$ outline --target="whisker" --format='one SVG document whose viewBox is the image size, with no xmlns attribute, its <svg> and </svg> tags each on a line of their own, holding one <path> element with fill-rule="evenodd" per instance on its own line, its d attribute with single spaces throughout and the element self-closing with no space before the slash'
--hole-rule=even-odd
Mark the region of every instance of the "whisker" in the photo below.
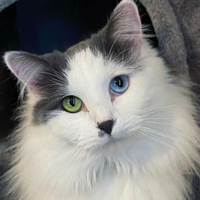
<svg viewBox="0 0 200 200">
<path fill-rule="evenodd" d="M 143 116 L 148 116 L 155 113 L 165 110 L 169 108 L 175 107 L 180 108 L 189 107 L 193 108 L 195 106 L 187 105 L 175 105 L 177 104 L 173 105 L 164 106 L 156 107 L 151 107 L 147 109 L 143 109 L 143 110 L 136 113 L 137 114 L 141 115 L 142 114 L 147 114 Z"/>
<path fill-rule="evenodd" d="M 2 84 L 10 79 L 13 79 L 14 77 L 15 76 L 11 76 L 7 78 L 0 82 L 0 84 Z"/>
<path fill-rule="evenodd" d="M 161 117 L 144 117 L 143 120 L 159 120 L 159 122 L 163 120 L 163 121 L 168 120 L 173 120 L 177 119 L 177 117 L 171 117 L 167 118 Z M 192 117 L 192 119 L 187 118 L 187 121 L 194 122 L 194 119 L 196 122 L 200 122 L 200 120 L 199 119 L 195 119 L 195 117 Z M 183 117 L 179 116 L 178 118 L 181 119 L 186 119 Z"/>
<path fill-rule="evenodd" d="M 157 117 L 146 117 L 143 119 L 147 119 L 158 120 L 174 120 L 176 118 L 171 118 Z"/>
<path fill-rule="evenodd" d="M 176 142 L 185 144 L 187 143 L 181 140 L 176 138 L 172 138 L 166 135 L 162 132 L 155 129 L 154 129 L 147 127 L 142 127 L 142 130 L 145 130 L 151 132 L 153 134 L 155 134 L 168 139 L 172 141 L 176 141 Z M 192 143 L 190 143 L 191 146 L 196 147 L 198 147 Z"/>
<path fill-rule="evenodd" d="M 143 110 L 138 112 L 137 114 L 144 114 L 142 113 L 147 114 L 145 113 L 150 114 L 151 114 L 151 110 L 152 112 L 152 114 L 157 112 L 162 111 L 169 108 L 177 106 L 178 105 L 168 105 L 170 106 L 165 106 L 155 107 L 151 107 L 147 109 L 143 109 Z"/>
<path fill-rule="evenodd" d="M 151 134 L 147 133 L 149 132 L 143 131 L 139 130 L 141 131 L 136 131 L 139 133 L 150 138 L 155 141 L 168 147 L 172 148 L 172 146 L 169 146 L 171 145 L 165 143 L 161 141 L 157 138 Z"/>
<path fill-rule="evenodd" d="M 168 126 L 171 126 L 171 124 L 164 123 L 152 121 L 145 121 L 145 123 L 156 124 Z"/>
</svg>

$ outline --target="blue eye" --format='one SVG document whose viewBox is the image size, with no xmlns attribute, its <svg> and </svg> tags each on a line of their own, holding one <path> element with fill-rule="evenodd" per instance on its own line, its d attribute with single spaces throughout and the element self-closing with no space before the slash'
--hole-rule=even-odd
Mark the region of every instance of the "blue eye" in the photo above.
<svg viewBox="0 0 200 200">
<path fill-rule="evenodd" d="M 119 75 L 121 76 L 118 76 L 112 79 L 110 83 L 110 88 L 113 93 L 120 94 L 124 93 L 127 89 L 129 85 L 129 81 L 128 77 L 124 75 Z"/>
</svg>

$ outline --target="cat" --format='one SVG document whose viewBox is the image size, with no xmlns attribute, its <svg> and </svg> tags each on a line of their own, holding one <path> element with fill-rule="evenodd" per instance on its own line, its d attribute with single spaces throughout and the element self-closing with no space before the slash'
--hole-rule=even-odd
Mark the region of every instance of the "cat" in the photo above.
<svg viewBox="0 0 200 200">
<path fill-rule="evenodd" d="M 136 4 L 130 0 L 122 0 L 115 8 L 106 26 L 88 39 L 68 49 L 63 53 L 58 51 L 40 56 L 20 51 L 7 52 L 4 56 L 5 63 L 11 71 L 23 85 L 20 92 L 27 93 L 23 103 L 21 116 L 22 122 L 14 134 L 15 150 L 11 164 L 11 168 L 6 175 L 8 182 L 9 193 L 13 195 L 12 199 L 25 200 L 176 200 L 186 200 L 190 191 L 190 183 L 186 177 L 187 174 L 195 172 L 200 160 L 198 152 L 199 142 L 199 128 L 195 120 L 196 110 L 188 81 L 180 76 L 172 75 L 167 66 L 156 50 L 151 47 L 142 31 L 141 21 Z"/>
</svg>

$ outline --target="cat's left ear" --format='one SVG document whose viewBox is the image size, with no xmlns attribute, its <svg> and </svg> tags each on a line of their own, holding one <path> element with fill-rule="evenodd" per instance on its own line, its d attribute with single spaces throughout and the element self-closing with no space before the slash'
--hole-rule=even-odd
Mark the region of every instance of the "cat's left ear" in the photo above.
<svg viewBox="0 0 200 200">
<path fill-rule="evenodd" d="M 106 34 L 113 42 L 117 41 L 129 43 L 129 44 L 133 45 L 139 49 L 140 47 L 141 49 L 142 41 L 142 27 L 140 18 L 137 6 L 136 5 L 132 0 L 122 0 L 117 6 L 113 12 L 111 16 L 110 20 L 106 28 Z"/>
</svg>

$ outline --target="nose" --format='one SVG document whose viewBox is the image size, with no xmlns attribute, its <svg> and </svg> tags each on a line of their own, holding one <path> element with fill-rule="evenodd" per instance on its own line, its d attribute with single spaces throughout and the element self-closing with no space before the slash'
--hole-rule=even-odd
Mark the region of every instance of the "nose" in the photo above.
<svg viewBox="0 0 200 200">
<path fill-rule="evenodd" d="M 111 135 L 113 125 L 114 121 L 112 120 L 107 120 L 109 121 L 105 121 L 99 124 L 98 123 L 98 128 L 103 131 L 104 131 L 108 134 Z"/>
</svg>

